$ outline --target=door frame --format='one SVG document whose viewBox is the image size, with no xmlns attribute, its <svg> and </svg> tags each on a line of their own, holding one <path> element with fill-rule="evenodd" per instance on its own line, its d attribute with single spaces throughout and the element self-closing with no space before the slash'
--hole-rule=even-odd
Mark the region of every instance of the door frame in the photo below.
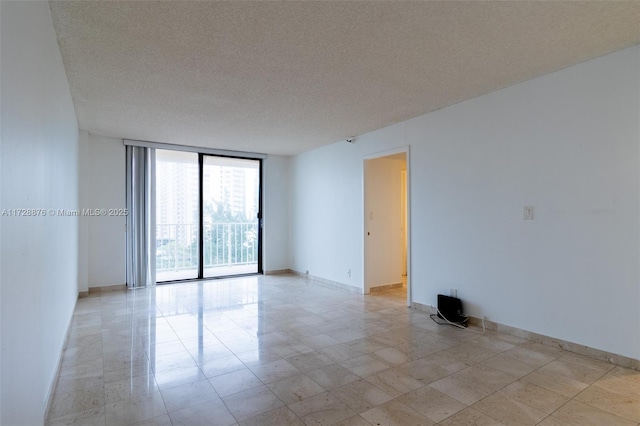
<svg viewBox="0 0 640 426">
<path fill-rule="evenodd" d="M 364 156 L 362 160 L 362 182 L 363 230 L 362 234 L 363 248 L 363 284 L 362 286 L 364 294 L 370 294 L 370 289 L 367 278 L 367 218 L 368 214 L 367 205 L 367 196 L 366 161 L 376 159 L 382 158 L 404 153 L 406 161 L 406 192 L 405 196 L 406 202 L 406 258 L 407 280 L 407 306 L 411 305 L 412 298 L 411 271 L 411 177 L 410 146 L 407 145 L 396 148 L 378 152 Z"/>
</svg>

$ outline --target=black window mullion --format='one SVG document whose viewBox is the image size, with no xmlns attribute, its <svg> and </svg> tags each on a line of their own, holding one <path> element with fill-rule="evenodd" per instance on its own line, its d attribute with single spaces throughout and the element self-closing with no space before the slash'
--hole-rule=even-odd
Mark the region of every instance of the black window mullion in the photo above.
<svg viewBox="0 0 640 426">
<path fill-rule="evenodd" d="M 262 199 L 263 193 L 262 188 L 263 176 L 262 159 L 259 159 L 259 170 L 258 177 L 259 175 L 258 190 L 258 240 L 257 244 L 258 252 L 258 268 L 257 273 L 261 274 L 263 273 L 262 242 L 263 217 L 262 208 Z"/>
<path fill-rule="evenodd" d="M 203 175 L 204 155 L 201 153 L 198 154 L 199 160 L 199 239 L 198 243 L 199 251 L 198 278 L 203 280 L 204 274 L 204 255 L 203 251 L 204 247 L 204 220 L 203 213 L 204 215 L 203 196 Z"/>
</svg>

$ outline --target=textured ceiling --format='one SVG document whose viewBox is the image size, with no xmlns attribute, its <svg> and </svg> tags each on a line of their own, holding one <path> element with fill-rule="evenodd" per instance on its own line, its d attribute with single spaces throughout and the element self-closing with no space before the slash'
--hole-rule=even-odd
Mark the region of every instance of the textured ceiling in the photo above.
<svg viewBox="0 0 640 426">
<path fill-rule="evenodd" d="M 81 129 L 107 136 L 285 155 L 292 155 L 392 124 L 620 49 L 640 43 L 640 1 L 626 2 L 482 2 L 436 1 L 422 2 L 253 2 L 53 1 L 49 3 Z"/>
</svg>

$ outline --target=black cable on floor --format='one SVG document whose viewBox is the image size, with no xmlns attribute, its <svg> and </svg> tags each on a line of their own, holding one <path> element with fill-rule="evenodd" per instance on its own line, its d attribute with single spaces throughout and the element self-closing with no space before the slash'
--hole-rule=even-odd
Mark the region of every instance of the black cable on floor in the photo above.
<svg viewBox="0 0 640 426">
<path fill-rule="evenodd" d="M 453 326 L 458 328 L 461 327 L 467 328 L 468 325 L 463 323 L 459 323 L 447 322 L 444 321 L 442 322 L 436 319 L 438 316 L 435 314 L 430 314 L 431 319 L 437 324 L 440 325 L 448 325 Z"/>
</svg>

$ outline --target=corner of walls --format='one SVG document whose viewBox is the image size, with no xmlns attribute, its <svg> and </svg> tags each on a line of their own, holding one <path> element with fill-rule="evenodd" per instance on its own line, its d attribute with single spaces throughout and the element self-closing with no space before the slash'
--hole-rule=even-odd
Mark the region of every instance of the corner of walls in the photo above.
<svg viewBox="0 0 640 426">
<path fill-rule="evenodd" d="M 81 130 L 81 144 L 80 151 L 81 159 L 80 178 L 81 182 L 80 201 L 80 209 L 102 209 L 106 210 L 126 208 L 125 161 L 125 149 L 122 139 L 100 136 Z M 81 217 L 81 246 L 86 249 L 82 252 L 81 279 L 87 284 L 81 291 L 87 291 L 91 288 L 117 286 L 125 285 L 126 263 L 126 247 L 125 243 L 126 227 L 126 216 L 100 215 Z"/>
<path fill-rule="evenodd" d="M 1 201 L 3 209 L 33 213 L 3 215 L 0 221 L 2 229 L 1 256 L 0 334 L 2 338 L 0 375 L 1 424 L 42 424 L 55 379 L 78 294 L 78 217 L 59 215 L 58 210 L 76 210 L 78 206 L 78 125 L 48 3 L 44 2 L 0 2 L 2 69 L 0 73 L 2 94 Z"/>
<path fill-rule="evenodd" d="M 636 310 L 637 316 L 636 330 L 640 329 L 640 284 L 636 284 L 637 298 L 637 303 L 638 309 Z M 640 76 L 640 48 L 636 48 L 636 75 Z M 640 147 L 640 106 L 639 107 L 637 113 L 637 136 L 638 146 Z M 638 268 L 637 275 L 640 278 L 640 235 L 637 240 L 638 246 L 638 258 L 636 262 L 636 267 Z M 639 183 L 638 188 L 638 211 L 640 211 L 640 165 L 637 171 L 636 178 Z M 638 78 L 637 81 L 636 91 L 638 96 L 638 104 L 640 105 L 640 78 Z M 636 359 L 638 360 L 638 369 L 640 369 L 640 337 L 639 339 Z M 638 150 L 638 164 L 640 164 L 640 148 Z"/>
<path fill-rule="evenodd" d="M 79 295 L 84 295 L 88 293 L 89 285 L 88 275 L 89 259 L 88 255 L 89 251 L 88 238 L 89 240 L 89 218 L 82 215 L 79 216 L 78 246 L 79 250 L 78 261 L 78 291 Z M 90 150 L 89 143 L 89 133 L 84 130 L 79 130 L 79 146 L 78 165 L 79 175 L 78 196 L 80 209 L 85 205 L 90 196 L 89 179 L 90 171 L 89 156 Z"/>
<path fill-rule="evenodd" d="M 355 143 L 339 142 L 292 157 L 290 174 L 291 196 L 291 269 L 336 282 L 364 290 L 364 251 L 363 174 L 365 157 L 404 146 L 403 124 L 399 123 L 356 138 Z"/>
</svg>

